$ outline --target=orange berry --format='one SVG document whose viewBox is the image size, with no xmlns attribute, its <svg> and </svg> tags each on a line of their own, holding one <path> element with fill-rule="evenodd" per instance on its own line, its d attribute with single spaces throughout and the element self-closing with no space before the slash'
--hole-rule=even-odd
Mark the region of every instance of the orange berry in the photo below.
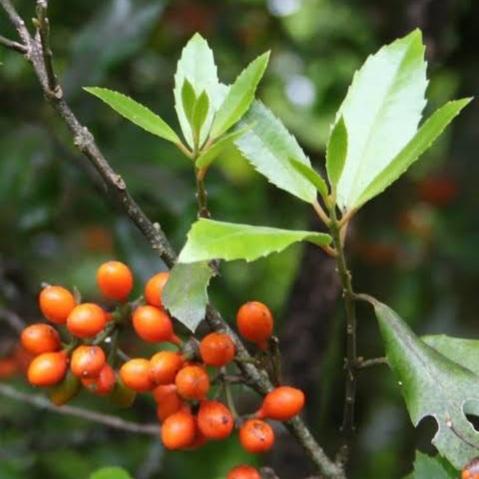
<svg viewBox="0 0 479 479">
<path fill-rule="evenodd" d="M 461 473 L 461 479 L 479 479 L 479 458 L 475 458 L 467 464 L 463 469 Z"/>
<path fill-rule="evenodd" d="M 168 385 L 161 385 L 156 387 L 153 391 L 153 395 L 157 405 L 157 416 L 160 423 L 164 422 L 168 417 L 177 412 L 183 407 L 184 403 L 177 393 L 177 388 L 173 383 Z"/>
<path fill-rule="evenodd" d="M 0 358 L 0 379 L 8 379 L 13 376 L 19 371 L 19 367 L 15 358 L 13 357 L 9 357 L 5 358 Z"/>
<path fill-rule="evenodd" d="M 263 421 L 258 419 L 248 419 L 240 429 L 239 436 L 241 444 L 245 450 L 251 453 L 262 453 L 271 449 L 274 443 L 275 438 L 273 430 L 270 425 Z"/>
<path fill-rule="evenodd" d="M 208 392 L 210 387 L 210 383 L 208 375 L 202 367 L 195 365 L 190 365 L 182 368 L 177 374 L 175 379 L 175 383 L 177 387 L 178 394 L 185 399 L 190 400 L 199 400 L 204 399 Z"/>
<path fill-rule="evenodd" d="M 109 261 L 102 264 L 97 271 L 97 283 L 103 295 L 107 298 L 112 300 L 123 301 L 128 297 L 132 290 L 133 286 L 133 276 L 131 271 L 128 266 L 121 262 L 117 261 Z"/>
<path fill-rule="evenodd" d="M 60 382 L 66 374 L 68 361 L 67 356 L 64 351 L 59 352 L 51 352 L 40 354 L 31 362 L 27 372 L 28 381 L 35 386 L 51 386 Z"/>
<path fill-rule="evenodd" d="M 217 440 L 221 440 L 229 437 L 233 430 L 234 426 L 234 419 L 229 409 L 223 404 L 221 402 L 205 400 L 201 402 L 197 418 L 199 431 L 208 439 Z"/>
<path fill-rule="evenodd" d="M 239 465 L 230 470 L 228 474 L 227 479 L 261 479 L 259 472 L 255 468 L 248 465 Z"/>
<path fill-rule="evenodd" d="M 78 377 L 91 378 L 96 378 L 100 373 L 106 362 L 106 357 L 104 352 L 101 347 L 94 345 L 91 346 L 87 345 L 80 345 L 72 352 L 70 367 L 74 375 Z"/>
<path fill-rule="evenodd" d="M 202 339 L 200 343 L 200 354 L 202 359 L 205 364 L 218 367 L 224 366 L 231 362 L 235 355 L 235 347 L 233 342 L 229 335 L 225 333 L 215 332 L 209 334 Z"/>
<path fill-rule="evenodd" d="M 165 448 L 172 450 L 184 449 L 191 446 L 195 440 L 196 436 L 196 424 L 193 416 L 190 411 L 186 409 L 183 409 L 167 417 L 161 428 L 161 439 Z"/>
<path fill-rule="evenodd" d="M 106 323 L 106 315 L 104 310 L 96 304 L 92 303 L 84 303 L 77 306 L 72 310 L 67 319 L 67 327 L 71 334 L 80 338 L 90 338 L 95 336 L 102 331 Z"/>
<path fill-rule="evenodd" d="M 132 319 L 134 329 L 140 338 L 147 342 L 171 342 L 178 344 L 179 340 L 174 334 L 172 321 L 166 312 L 154 306 L 146 305 L 137 308 L 133 313 Z"/>
<path fill-rule="evenodd" d="M 176 373 L 184 366 L 184 360 L 180 353 L 169 351 L 161 351 L 153 355 L 150 361 L 150 377 L 153 383 L 160 385 L 171 384 L 175 382 Z"/>
<path fill-rule="evenodd" d="M 150 305 L 158 307 L 163 307 L 162 299 L 162 295 L 163 289 L 169 277 L 169 272 L 160 272 L 155 275 L 148 280 L 145 286 L 144 294 L 146 302 Z"/>
<path fill-rule="evenodd" d="M 39 306 L 42 313 L 49 320 L 57 324 L 64 324 L 66 321 L 68 316 L 76 305 L 75 299 L 72 293 L 66 289 L 60 286 L 46 286 L 41 292 L 39 296 Z"/>
<path fill-rule="evenodd" d="M 103 367 L 100 371 L 97 377 L 87 378 L 83 378 L 81 379 L 83 386 L 93 393 L 102 396 L 111 393 L 115 385 L 116 377 L 115 373 L 111 366 L 106 362 Z"/>
<path fill-rule="evenodd" d="M 58 351 L 61 347 L 61 343 L 59 334 L 52 326 L 41 323 L 28 326 L 21 332 L 21 344 L 27 351 L 36 355 L 48 352 Z"/>
<path fill-rule="evenodd" d="M 252 342 L 257 343 L 260 347 L 264 348 L 268 339 L 271 337 L 273 330 L 273 322 L 274 324 L 272 313 L 266 305 L 257 301 L 252 301 L 241 306 L 237 313 L 237 326 L 240 333 L 244 338 Z"/>
<path fill-rule="evenodd" d="M 282 386 L 276 388 L 267 394 L 264 399 L 261 407 L 257 414 L 257 417 L 262 418 L 268 418 L 281 421 L 287 421 L 300 413 L 304 406 L 305 402 L 305 397 L 303 392 L 299 389 L 287 386 Z"/>
<path fill-rule="evenodd" d="M 120 375 L 121 379 L 126 386 L 131 389 L 138 392 L 150 391 L 154 386 L 150 378 L 149 373 L 150 363 L 147 359 L 135 358 L 124 363 L 120 370 Z"/>
</svg>

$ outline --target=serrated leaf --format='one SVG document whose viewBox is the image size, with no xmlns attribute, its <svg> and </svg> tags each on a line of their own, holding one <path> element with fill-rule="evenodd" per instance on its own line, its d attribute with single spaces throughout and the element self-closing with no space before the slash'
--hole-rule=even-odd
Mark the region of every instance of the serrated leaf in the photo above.
<svg viewBox="0 0 479 479">
<path fill-rule="evenodd" d="M 173 316 L 193 332 L 204 318 L 208 299 L 207 288 L 210 280 L 214 273 L 208 262 L 199 262 L 188 264 L 176 264 L 170 272 L 169 278 L 163 291 L 162 299 L 165 306 Z"/>
<path fill-rule="evenodd" d="M 415 335 L 406 323 L 389 307 L 375 300 L 371 300 L 376 313 L 385 347 L 387 359 L 399 383 L 411 420 L 416 427 L 424 417 L 432 416 L 436 420 L 438 428 L 432 442 L 441 455 L 447 459 L 458 470 L 479 454 L 479 434 L 466 418 L 464 409 L 467 403 L 479 404 L 479 376 L 473 372 L 448 358 L 427 344 Z"/>
<path fill-rule="evenodd" d="M 172 128 L 160 117 L 145 106 L 139 103 L 127 96 L 118 92 L 104 88 L 94 87 L 86 87 L 84 90 L 100 99 L 122 116 L 146 131 L 176 144 L 182 143 Z"/>
<path fill-rule="evenodd" d="M 244 69 L 231 86 L 225 99 L 218 111 L 213 122 L 211 133 L 212 138 L 217 138 L 239 121 L 243 115 L 247 112 L 253 101 L 256 89 L 266 69 L 269 59 L 270 52 L 267 52 L 257 58 Z"/>
<path fill-rule="evenodd" d="M 186 117 L 189 121 L 191 123 L 193 111 L 195 106 L 196 100 L 196 95 L 194 90 L 190 82 L 189 82 L 187 78 L 184 81 L 183 86 L 181 92 L 183 109 Z"/>
<path fill-rule="evenodd" d="M 452 471 L 444 466 L 443 461 L 438 457 L 431 457 L 416 450 L 416 455 L 414 465 L 414 469 L 412 473 L 408 475 L 406 479 L 457 479 L 457 474 L 453 469 Z"/>
<path fill-rule="evenodd" d="M 325 198 L 328 194 L 328 188 L 326 183 L 319 173 L 318 173 L 311 167 L 305 164 L 294 159 L 290 159 L 291 163 L 298 173 L 300 174 L 315 187 L 320 194 Z"/>
<path fill-rule="evenodd" d="M 434 113 L 421 127 L 413 138 L 389 164 L 371 182 L 366 188 L 357 201 L 357 206 L 360 206 L 382 192 L 405 172 L 433 143 L 441 134 L 447 126 L 472 99 L 468 98 L 449 102 L 434 112 Z"/>
<path fill-rule="evenodd" d="M 185 138 L 190 147 L 194 147 L 194 140 L 192 128 L 183 107 L 182 98 L 182 89 L 185 78 L 188 78 L 196 94 L 199 95 L 201 91 L 206 91 L 214 108 L 210 108 L 199 137 L 199 145 L 204 142 L 210 129 L 214 113 L 218 106 L 219 101 L 223 99 L 224 91 L 225 86 L 220 86 L 217 75 L 217 68 L 215 64 L 213 53 L 205 39 L 200 34 L 195 34 L 189 41 L 182 51 L 181 57 L 177 65 L 177 69 L 175 75 L 175 86 L 174 90 L 175 106 L 182 131 Z"/>
<path fill-rule="evenodd" d="M 208 96 L 204 90 L 195 102 L 194 109 L 192 113 L 191 124 L 193 130 L 199 139 L 200 132 L 208 114 L 209 108 L 209 100 Z"/>
<path fill-rule="evenodd" d="M 315 187 L 299 173 L 289 160 L 293 158 L 300 162 L 310 166 L 310 161 L 301 148 L 294 137 L 288 131 L 279 119 L 267 108 L 261 102 L 255 101 L 241 123 L 245 125 L 251 125 L 251 131 L 235 142 L 243 156 L 252 164 L 254 168 L 268 179 L 271 183 L 308 203 L 315 203 L 317 194 Z"/>
<path fill-rule="evenodd" d="M 332 130 L 328 141 L 326 155 L 326 168 L 330 184 L 335 188 L 341 176 L 347 155 L 348 145 L 348 135 L 346 125 L 342 116 L 334 126 Z"/>
<path fill-rule="evenodd" d="M 199 168 L 206 168 L 220 155 L 223 150 L 235 142 L 239 138 L 245 134 L 251 127 L 247 126 L 236 130 L 224 135 L 220 138 L 212 145 L 206 151 L 202 152 L 196 161 L 196 166 Z"/>
<path fill-rule="evenodd" d="M 215 221 L 206 219 L 201 219 L 193 224 L 188 234 L 187 242 L 180 254 L 178 259 L 179 263 L 191 263 L 216 259 L 223 259 L 229 261 L 241 259 L 248 261 L 253 261 L 261 257 L 283 250 L 292 244 L 301 241 L 307 241 L 321 246 L 328 245 L 331 241 L 331 237 L 327 234 L 308 231 L 297 231 Z"/>
<path fill-rule="evenodd" d="M 354 77 L 345 99 L 338 112 L 338 118 L 343 116 L 348 134 L 348 148 L 346 160 L 337 187 L 337 202 L 343 210 L 355 208 L 361 195 L 369 184 L 398 154 L 415 135 L 425 104 L 425 93 L 427 85 L 424 55 L 425 49 L 420 31 L 416 30 L 408 35 L 382 48 L 375 54 L 369 57 Z"/>
<path fill-rule="evenodd" d="M 118 467 L 104 467 L 94 472 L 90 475 L 90 479 L 133 479 L 128 472 L 122 468 Z"/>
</svg>

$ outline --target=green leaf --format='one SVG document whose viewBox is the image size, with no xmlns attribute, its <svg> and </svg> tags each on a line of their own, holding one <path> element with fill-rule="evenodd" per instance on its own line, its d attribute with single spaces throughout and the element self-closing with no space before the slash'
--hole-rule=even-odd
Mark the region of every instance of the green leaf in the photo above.
<svg viewBox="0 0 479 479">
<path fill-rule="evenodd" d="M 214 273 L 208 262 L 199 262 L 188 264 L 176 264 L 172 269 L 168 280 L 163 291 L 162 298 L 165 306 L 173 316 L 194 333 L 198 325 L 205 317 L 206 306 L 208 302 L 207 288 L 210 280 Z"/>
<path fill-rule="evenodd" d="M 160 117 L 146 107 L 127 96 L 118 92 L 104 88 L 94 87 L 86 87 L 84 90 L 100 99 L 122 116 L 146 131 L 176 144 L 181 143 L 180 139 L 168 124 Z"/>
<path fill-rule="evenodd" d="M 204 168 L 209 166 L 228 146 L 232 145 L 235 141 L 246 133 L 251 127 L 247 126 L 234 131 L 233 131 L 224 135 L 220 138 L 210 147 L 206 151 L 202 152 L 196 161 L 196 166 L 199 168 Z"/>
<path fill-rule="evenodd" d="M 330 183 L 335 189 L 341 175 L 347 155 L 348 145 L 348 135 L 345 123 L 342 116 L 335 125 L 332 130 L 328 141 L 326 155 L 326 167 Z"/>
<path fill-rule="evenodd" d="M 196 135 L 200 136 L 201 129 L 205 121 L 208 114 L 209 108 L 209 100 L 208 96 L 204 90 L 198 98 L 195 103 L 194 108 L 192 115 L 191 122 L 191 126 Z"/>
<path fill-rule="evenodd" d="M 420 338 L 426 343 L 451 360 L 469 369 L 476 374 L 479 375 L 479 340 L 458 338 L 452 337 L 445 335 L 430 335 Z"/>
<path fill-rule="evenodd" d="M 253 101 L 256 89 L 266 69 L 269 59 L 270 53 L 267 52 L 257 58 L 244 69 L 231 86 L 227 95 L 216 115 L 212 126 L 211 137 L 216 138 L 220 136 L 241 119 L 242 116 L 247 112 Z"/>
<path fill-rule="evenodd" d="M 310 166 L 294 159 L 290 159 L 291 163 L 295 170 L 314 186 L 321 195 L 321 196 L 326 197 L 328 194 L 328 187 L 324 179 Z"/>
<path fill-rule="evenodd" d="M 360 197 L 373 178 L 386 168 L 416 133 L 425 103 L 425 93 L 427 85 L 424 55 L 425 49 L 420 31 L 416 30 L 408 35 L 382 48 L 375 54 L 369 57 L 356 74 L 338 113 L 338 118 L 343 116 L 348 134 L 348 147 L 346 159 L 337 187 L 337 202 L 343 210 L 356 208 Z"/>
<path fill-rule="evenodd" d="M 414 137 L 386 167 L 386 168 L 377 175 L 366 188 L 357 201 L 357 205 L 360 206 L 375 196 L 379 194 L 403 174 L 433 143 L 441 134 L 447 126 L 472 99 L 467 98 L 459 100 L 448 102 L 436 111 L 421 127 Z"/>
<path fill-rule="evenodd" d="M 214 113 L 223 97 L 223 88 L 219 83 L 217 75 L 217 69 L 214 59 L 213 54 L 206 41 L 201 35 L 195 34 L 189 41 L 182 51 L 181 57 L 177 65 L 177 69 L 175 75 L 175 86 L 174 90 L 175 106 L 182 131 L 185 138 L 190 147 L 194 146 L 193 132 L 190 123 L 183 107 L 182 94 L 182 90 L 185 79 L 188 79 L 197 95 L 201 92 L 205 91 L 214 107 L 210 109 L 203 125 L 199 138 L 199 145 L 204 142 L 208 134 L 213 118 Z"/>
<path fill-rule="evenodd" d="M 251 131 L 235 142 L 243 156 L 252 164 L 254 168 L 268 179 L 271 183 L 308 203 L 315 203 L 317 194 L 316 188 L 298 172 L 291 162 L 291 158 L 310 166 L 310 161 L 301 148 L 294 137 L 288 131 L 279 119 L 267 108 L 261 102 L 255 101 L 249 112 L 244 117 L 242 124 L 251 125 Z"/>
<path fill-rule="evenodd" d="M 252 261 L 275 252 L 280 252 L 292 244 L 301 241 L 307 241 L 322 246 L 327 245 L 331 242 L 331 238 L 328 234 L 306 231 L 296 231 L 215 221 L 206 219 L 201 219 L 193 224 L 188 234 L 187 242 L 180 254 L 178 261 L 182 263 L 190 263 L 215 259 L 223 259 L 228 261 L 242 259 L 248 261 Z"/>
<path fill-rule="evenodd" d="M 132 479 L 129 473 L 125 470 L 119 467 L 105 467 L 96 471 L 90 475 L 90 479 Z"/>
<path fill-rule="evenodd" d="M 193 111 L 196 103 L 196 95 L 194 90 L 190 82 L 185 78 L 181 92 L 183 109 L 186 117 L 191 124 Z"/>
<path fill-rule="evenodd" d="M 407 476 L 407 479 L 457 479 L 457 472 L 451 467 L 447 468 L 444 466 L 444 462 L 439 456 L 431 457 L 416 450 L 416 454 L 413 472 Z"/>
<path fill-rule="evenodd" d="M 431 415 L 438 423 L 438 429 L 432 441 L 439 453 L 459 470 L 479 453 L 479 435 L 465 416 L 465 409 L 470 404 L 476 405 L 475 414 L 479 399 L 479 375 L 443 355 L 416 336 L 405 322 L 389 307 L 375 300 L 371 299 L 376 313 L 385 347 L 388 362 L 397 379 L 413 424 L 417 426 L 422 419 Z"/>
</svg>

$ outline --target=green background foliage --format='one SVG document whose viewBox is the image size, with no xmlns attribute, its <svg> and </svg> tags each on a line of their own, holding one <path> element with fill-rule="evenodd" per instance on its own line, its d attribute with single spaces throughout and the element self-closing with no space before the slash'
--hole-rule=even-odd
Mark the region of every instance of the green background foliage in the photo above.
<svg viewBox="0 0 479 479">
<path fill-rule="evenodd" d="M 57 67 L 68 98 L 80 118 L 91 128 L 114 167 L 122 174 L 133 194 L 154 220 L 159 220 L 179 251 L 197 214 L 191 165 L 174 146 L 137 129 L 82 90 L 82 86 L 97 85 L 120 91 L 147 105 L 179 132 L 172 92 L 177 59 L 191 34 L 199 30 L 214 50 L 221 82 L 232 84 L 244 67 L 264 52 L 271 49 L 270 62 L 257 95 L 296 136 L 316 169 L 324 176 L 325 144 L 336 112 L 354 72 L 372 51 L 419 26 L 425 32 L 429 77 L 427 117 L 449 99 L 478 94 L 477 30 L 474 20 L 479 14 L 476 2 L 445 0 L 404 2 L 309 0 L 282 1 L 264 0 L 208 1 L 87 0 L 80 2 L 51 2 L 52 41 Z M 78 287 L 86 298 L 98 299 L 93 275 L 99 262 L 115 256 L 133 265 L 138 293 L 142 281 L 163 267 L 133 226 L 105 202 L 101 191 L 81 167 L 83 161 L 50 109 L 45 105 L 28 65 L 17 53 L 0 51 L 0 305 L 17 311 L 27 322 L 39 319 L 35 299 L 42 281 Z M 477 105 L 470 106 L 428 155 L 380 198 L 371 201 L 354 222 L 349 248 L 357 291 L 367 291 L 391 305 L 417 333 L 477 338 L 479 259 L 479 217 L 477 213 Z M 221 478 L 232 464 L 257 461 L 240 450 L 236 437 L 223 444 L 211 444 L 198 452 L 164 454 L 158 440 L 117 432 L 73 418 L 53 415 L 0 397 L 0 478 L 85 478 L 101 466 L 124 466 L 134 478 Z M 342 320 L 341 310 L 304 310 L 292 298 L 293 291 L 305 306 L 332 286 L 327 282 L 314 288 L 318 273 L 309 274 L 310 246 L 298 245 L 254 263 L 234 262 L 221 266 L 221 277 L 213 279 L 210 290 L 216 304 L 232 323 L 237 306 L 249 299 L 265 300 L 275 312 L 290 380 L 307 390 L 310 406 L 306 415 L 325 448 L 334 450 L 341 413 L 342 387 L 342 349 L 334 323 Z M 360 377 L 358 433 L 350 477 L 400 478 L 411 471 L 416 449 L 434 455 L 430 442 L 436 428 L 434 420 L 423 420 L 415 433 L 405 410 L 397 383 L 387 368 L 379 368 Z M 299 230 L 316 228 L 309 207 L 266 182 L 229 144 L 216 160 L 207 180 L 211 211 L 217 220 Z M 73 403 L 145 423 L 154 419 L 154 402 L 141 397 L 134 408 L 122 412 L 83 392 Z M 267 459 L 288 479 L 303 471 L 304 457 L 296 454 L 286 436 L 281 436 L 276 451 Z M 377 326 L 369 309 L 361 307 L 359 345 L 363 356 L 383 355 Z M 16 336 L 3 323 L 0 330 L 0 356 L 8 355 Z M 255 396 L 238 388 L 241 409 L 248 412 L 258 405 Z M 146 355 L 152 352 L 131 336 L 128 351 Z M 16 2 L 26 18 L 32 17 L 30 1 Z M 20 376 L 10 380 L 16 387 L 33 392 Z M 0 32 L 15 35 L 0 15 Z M 314 337 L 314 347 L 307 347 L 307 337 Z"/>
</svg>

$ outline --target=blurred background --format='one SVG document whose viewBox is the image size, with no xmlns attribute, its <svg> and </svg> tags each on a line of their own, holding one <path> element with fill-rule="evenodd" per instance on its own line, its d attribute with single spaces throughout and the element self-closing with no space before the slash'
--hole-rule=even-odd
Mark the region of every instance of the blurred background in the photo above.
<svg viewBox="0 0 479 479">
<path fill-rule="evenodd" d="M 50 2 L 55 64 L 70 103 L 82 121 L 93 131 L 111 164 L 124 176 L 131 191 L 151 218 L 160 222 L 178 249 L 196 213 L 192 167 L 173 147 L 140 130 L 82 91 L 82 86 L 103 86 L 122 91 L 149 106 L 176 127 L 172 90 L 176 62 L 185 43 L 195 31 L 202 32 L 214 50 L 221 82 L 231 82 L 246 64 L 265 50 L 272 49 L 271 62 L 258 94 L 297 137 L 318 170 L 323 168 L 324 145 L 330 124 L 354 73 L 370 52 L 420 26 L 428 47 L 430 111 L 451 98 L 477 95 L 479 88 L 479 2 L 472 0 L 227 0 L 216 1 L 84 0 L 80 2 Z M 0 50 L 0 308 L 17 314 L 26 322 L 39 321 L 36 299 L 42 281 L 78 287 L 86 299 L 98 299 L 94 272 L 101 261 L 117 257 L 134 268 L 138 294 L 145 279 L 164 267 L 143 238 L 121 213 L 110 206 L 86 169 L 67 132 L 44 101 L 28 63 L 17 53 Z M 477 139 L 479 135 L 479 106 L 473 102 L 421 162 L 384 194 L 370 203 L 353 222 L 348 248 L 356 289 L 376 296 L 394 307 L 418 333 L 443 333 L 478 338 L 479 231 Z M 259 299 L 270 305 L 276 315 L 288 380 L 308 391 L 307 418 L 322 444 L 332 453 L 337 446 L 343 394 L 342 354 L 343 316 L 333 264 L 321 253 L 309 247 L 292 247 L 283 253 L 248 265 L 240 261 L 223 266 L 210 291 L 216 305 L 232 323 L 236 309 L 246 300 Z M 194 452 L 164 454 L 159 441 L 36 409 L 0 396 L 0 479 L 83 479 L 100 466 L 121 465 L 137 479 L 220 479 L 232 465 L 243 462 L 272 464 L 284 479 L 304 478 L 310 471 L 306 458 L 283 433 L 272 455 L 256 459 L 243 453 L 235 439 Z M 415 431 L 410 423 L 397 386 L 385 366 L 379 366 L 361 374 L 358 396 L 358 430 L 348 478 L 400 479 L 411 469 L 415 448 L 434 454 L 429 442 L 436 426 L 427 420 Z M 216 219 L 289 228 L 318 227 L 308 206 L 270 185 L 233 150 L 222 156 L 210 173 L 207 182 L 212 213 Z M 0 380 L 35 394 L 22 377 L 22 357 L 15 347 L 16 333 L 0 316 Z M 143 422 L 155 420 L 154 403 L 143 397 L 128 411 L 116 411 L 106 402 L 82 393 L 72 404 Z M 360 308 L 359 354 L 370 357 L 383 355 L 375 322 L 369 310 Z M 254 410 L 259 399 L 239 389 L 241 411 Z M 32 18 L 32 1 L 16 1 L 25 18 Z M 132 339 L 129 351 L 139 356 L 150 353 Z M 15 37 L 1 12 L 0 33 Z"/>
</svg>

